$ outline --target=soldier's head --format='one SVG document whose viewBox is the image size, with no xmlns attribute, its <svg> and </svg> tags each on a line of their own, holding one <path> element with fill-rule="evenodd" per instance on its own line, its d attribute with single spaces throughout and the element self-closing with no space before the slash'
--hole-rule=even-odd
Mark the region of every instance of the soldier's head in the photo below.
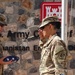
<svg viewBox="0 0 75 75">
<path fill-rule="evenodd" d="M 41 39 L 45 38 L 49 38 L 50 35 L 54 35 L 57 31 L 59 28 L 60 30 L 61 23 L 57 16 L 50 16 L 52 17 L 47 17 L 43 19 L 41 24 L 39 28 L 39 35 Z"/>
<path fill-rule="evenodd" d="M 6 19 L 4 15 L 0 14 L 0 32 L 2 32 L 5 25 L 6 26 L 7 25 L 5 21 L 6 21 Z"/>
</svg>

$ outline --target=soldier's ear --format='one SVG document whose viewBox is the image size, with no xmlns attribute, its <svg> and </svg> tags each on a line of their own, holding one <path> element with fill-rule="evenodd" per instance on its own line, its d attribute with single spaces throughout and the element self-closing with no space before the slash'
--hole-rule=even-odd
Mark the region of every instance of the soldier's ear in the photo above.
<svg viewBox="0 0 75 75">
<path fill-rule="evenodd" d="M 53 25 L 51 24 L 49 24 L 49 29 L 52 29 L 53 27 Z"/>
</svg>

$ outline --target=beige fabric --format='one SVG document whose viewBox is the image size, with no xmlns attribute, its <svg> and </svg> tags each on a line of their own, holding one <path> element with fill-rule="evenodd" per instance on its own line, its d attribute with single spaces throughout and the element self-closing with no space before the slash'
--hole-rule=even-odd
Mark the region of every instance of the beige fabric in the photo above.
<svg viewBox="0 0 75 75">
<path fill-rule="evenodd" d="M 42 50 L 41 55 L 41 59 L 39 71 L 40 71 L 40 75 L 44 74 L 48 75 L 54 73 L 55 71 L 55 75 L 59 75 L 62 74 L 66 75 L 66 70 L 65 70 L 67 67 L 67 60 L 66 60 L 68 55 L 68 51 L 65 45 L 65 44 L 61 39 L 61 38 L 56 35 L 52 36 L 45 44 L 40 45 Z"/>
<path fill-rule="evenodd" d="M 3 53 L 2 42 L 0 38 L 0 57 L 1 59 L 3 57 Z M 4 74 L 3 73 L 3 65 L 0 64 L 0 75 Z"/>
</svg>

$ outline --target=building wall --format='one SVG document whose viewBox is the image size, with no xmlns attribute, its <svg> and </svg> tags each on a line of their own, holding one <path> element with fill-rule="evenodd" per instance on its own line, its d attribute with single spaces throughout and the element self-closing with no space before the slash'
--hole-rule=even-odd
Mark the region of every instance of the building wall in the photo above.
<svg viewBox="0 0 75 75">
<path fill-rule="evenodd" d="M 70 62 L 70 66 L 69 66 L 71 70 L 70 69 L 69 74 L 72 73 L 72 75 L 74 75 L 75 73 L 75 65 L 74 67 L 75 63 L 75 13 L 74 15 L 75 9 L 75 0 L 68 0 L 68 29 L 67 27 L 68 33 L 68 48 L 73 57 L 71 61 Z M 71 71 L 71 72 L 70 73 L 70 71 Z"/>
</svg>

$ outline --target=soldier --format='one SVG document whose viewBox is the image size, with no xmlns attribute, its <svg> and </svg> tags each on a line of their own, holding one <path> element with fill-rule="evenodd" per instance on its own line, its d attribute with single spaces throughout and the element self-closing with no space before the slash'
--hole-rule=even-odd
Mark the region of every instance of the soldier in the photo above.
<svg viewBox="0 0 75 75">
<path fill-rule="evenodd" d="M 11 64 L 12 62 L 13 61 L 5 62 L 2 60 L 7 57 L 3 57 L 3 53 L 2 42 L 1 38 L 3 38 L 1 33 L 2 33 L 4 26 L 8 25 L 5 23 L 5 17 L 4 16 L 0 14 L 0 75 L 3 75 L 3 65 L 6 64 Z"/>
<path fill-rule="evenodd" d="M 61 23 L 57 17 L 55 16 L 50 17 L 44 18 L 39 28 L 38 32 L 40 39 L 40 48 L 42 49 L 41 56 L 41 60 L 40 64 L 41 62 L 39 70 L 40 71 L 40 75 L 66 75 L 67 61 L 68 51 L 65 44 L 63 40 L 60 40 L 62 39 L 58 36 L 57 35 L 56 33 L 59 28 L 60 30 Z"/>
</svg>

